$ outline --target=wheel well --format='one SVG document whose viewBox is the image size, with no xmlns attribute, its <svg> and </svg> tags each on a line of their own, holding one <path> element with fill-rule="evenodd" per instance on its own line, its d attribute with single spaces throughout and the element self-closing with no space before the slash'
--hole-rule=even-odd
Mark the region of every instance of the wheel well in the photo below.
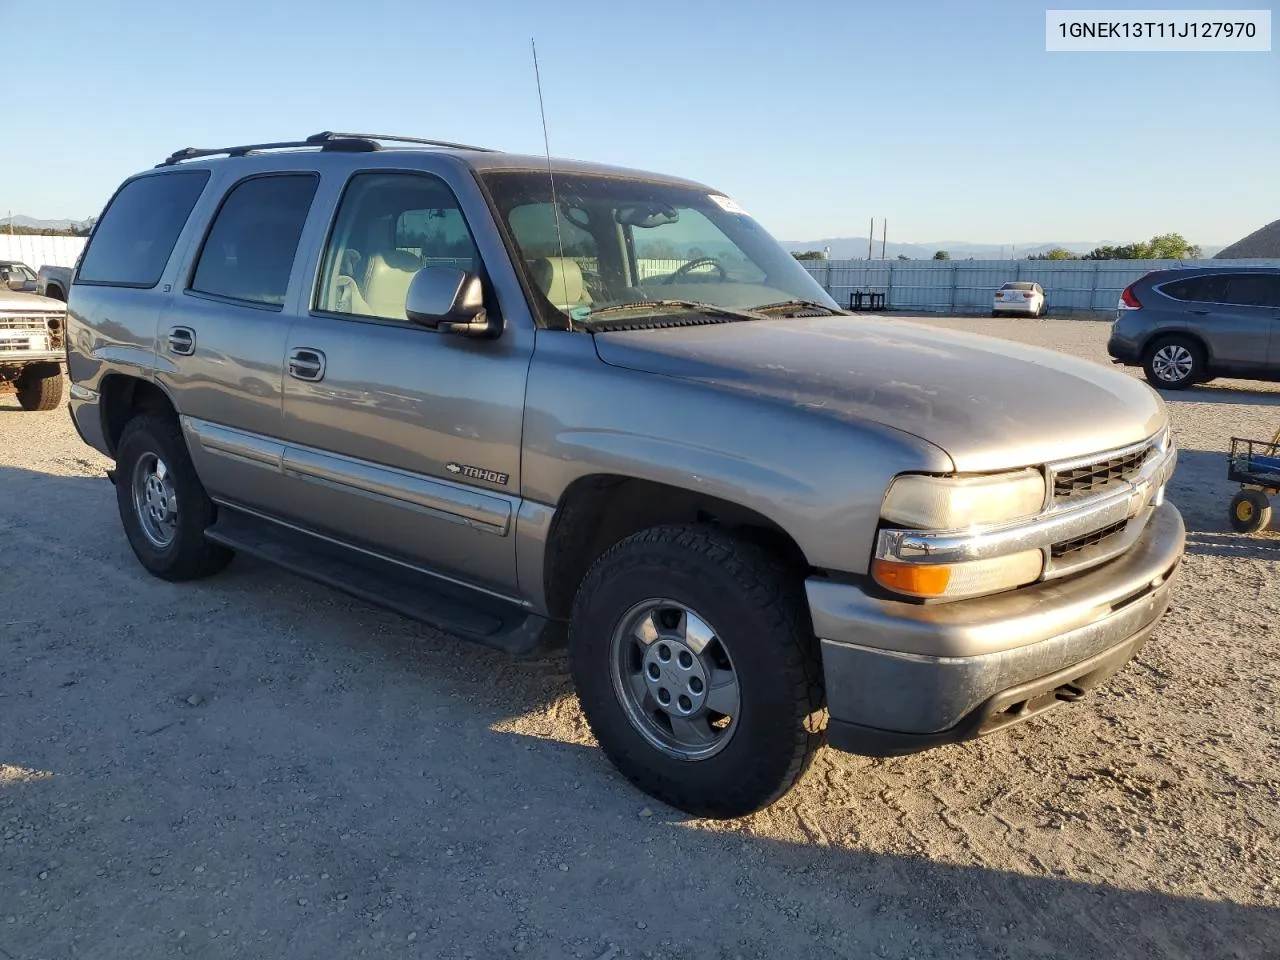
<svg viewBox="0 0 1280 960">
<path fill-rule="evenodd" d="M 806 570 L 810 567 L 800 547 L 781 527 L 758 512 L 718 498 L 660 483 L 614 475 L 592 475 L 575 480 L 561 498 L 547 541 L 544 570 L 544 589 L 550 614 L 557 618 L 568 618 L 576 591 L 593 563 L 610 547 L 630 535 L 655 526 L 676 523 L 707 523 L 728 531 L 771 552 L 791 569 Z"/>
<path fill-rule="evenodd" d="M 46 285 L 45 295 L 65 302 L 67 298 L 60 284 L 51 282 Z"/>
<path fill-rule="evenodd" d="M 153 411 L 177 419 L 176 411 L 168 397 L 162 390 L 151 382 L 124 375 L 113 375 L 104 379 L 101 389 L 101 413 L 103 420 L 104 435 L 110 451 L 113 455 L 125 426 L 134 416 L 143 411 Z"/>
</svg>

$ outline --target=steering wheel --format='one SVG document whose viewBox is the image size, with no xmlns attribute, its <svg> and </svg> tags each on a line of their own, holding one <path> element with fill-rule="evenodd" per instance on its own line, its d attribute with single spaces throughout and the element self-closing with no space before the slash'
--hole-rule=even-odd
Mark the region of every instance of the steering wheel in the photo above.
<svg viewBox="0 0 1280 960">
<path fill-rule="evenodd" d="M 668 277 L 663 282 L 668 285 L 672 284 L 681 279 L 698 267 L 705 265 L 710 265 L 715 267 L 719 274 L 721 281 L 727 281 L 728 277 L 727 272 L 722 263 L 715 258 L 707 256 L 695 259 L 688 262 L 679 267 Z"/>
</svg>

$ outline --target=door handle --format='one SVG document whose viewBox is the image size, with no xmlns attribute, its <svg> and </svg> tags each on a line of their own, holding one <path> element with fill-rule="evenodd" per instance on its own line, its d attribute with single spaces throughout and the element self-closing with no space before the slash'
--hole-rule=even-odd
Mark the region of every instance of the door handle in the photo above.
<svg viewBox="0 0 1280 960">
<path fill-rule="evenodd" d="M 326 358 L 322 351 L 309 348 L 297 348 L 290 351 L 288 359 L 289 374 L 296 379 L 313 382 L 322 380 L 326 366 Z"/>
<path fill-rule="evenodd" d="M 1197 309 L 1189 311 L 1194 315 L 1201 316 L 1208 315 L 1210 311 L 1201 309 Z"/>
<path fill-rule="evenodd" d="M 170 353 L 182 356 L 190 356 L 195 352 L 196 335 L 193 329 L 183 326 L 176 326 L 170 329 L 167 338 L 168 349 Z"/>
</svg>

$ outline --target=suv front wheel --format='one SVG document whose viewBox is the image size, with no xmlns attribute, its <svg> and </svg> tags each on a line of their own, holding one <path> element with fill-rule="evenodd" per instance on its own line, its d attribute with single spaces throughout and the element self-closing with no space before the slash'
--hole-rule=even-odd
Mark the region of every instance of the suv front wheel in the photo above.
<svg viewBox="0 0 1280 960">
<path fill-rule="evenodd" d="M 1146 378 L 1156 388 L 1179 390 L 1187 388 L 1205 379 L 1205 361 L 1204 352 L 1200 345 L 1190 338 L 1174 336 L 1160 339 L 1149 345 L 1144 355 L 1143 367 Z"/>
<path fill-rule="evenodd" d="M 172 581 L 190 580 L 216 573 L 225 567 L 233 555 L 231 551 L 204 538 L 204 530 L 214 522 L 216 509 L 197 477 L 177 422 L 161 414 L 151 413 L 131 419 L 125 427 L 116 452 L 116 490 L 119 511 L 128 540 L 141 564 L 155 576 Z"/>
<path fill-rule="evenodd" d="M 788 791 L 804 772 L 821 741 L 823 706 L 819 655 L 798 581 L 768 554 L 704 526 L 668 526 L 637 533 L 614 546 L 595 563 L 577 593 L 570 628 L 570 657 L 573 676 L 586 719 L 606 755 L 627 778 L 650 795 L 695 816 L 737 817 L 762 809 Z"/>
</svg>

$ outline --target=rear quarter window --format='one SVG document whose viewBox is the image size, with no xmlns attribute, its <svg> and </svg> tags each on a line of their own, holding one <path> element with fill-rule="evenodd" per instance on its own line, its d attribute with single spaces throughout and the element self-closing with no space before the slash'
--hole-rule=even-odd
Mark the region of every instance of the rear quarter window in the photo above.
<svg viewBox="0 0 1280 960">
<path fill-rule="evenodd" d="M 128 182 L 113 197 L 95 229 L 81 260 L 74 282 L 146 288 L 158 283 L 176 242 L 209 178 L 207 169 L 142 176 Z"/>
<path fill-rule="evenodd" d="M 1162 284 L 1158 288 L 1163 294 L 1176 300 L 1191 302 L 1225 302 L 1228 278 L 1223 275 L 1213 275 L 1187 278 Z"/>
</svg>

